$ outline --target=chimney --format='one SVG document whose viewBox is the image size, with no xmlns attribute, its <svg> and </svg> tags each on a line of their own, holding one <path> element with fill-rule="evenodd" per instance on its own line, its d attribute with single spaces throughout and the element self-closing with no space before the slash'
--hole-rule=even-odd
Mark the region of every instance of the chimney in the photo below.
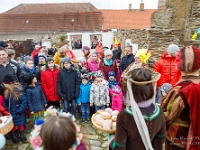
<svg viewBox="0 0 200 150">
<path fill-rule="evenodd" d="M 140 11 L 143 12 L 144 10 L 144 5 L 143 0 L 141 0 L 140 7 Z"/>
<path fill-rule="evenodd" d="M 132 12 L 132 4 L 129 4 L 129 12 Z"/>
</svg>

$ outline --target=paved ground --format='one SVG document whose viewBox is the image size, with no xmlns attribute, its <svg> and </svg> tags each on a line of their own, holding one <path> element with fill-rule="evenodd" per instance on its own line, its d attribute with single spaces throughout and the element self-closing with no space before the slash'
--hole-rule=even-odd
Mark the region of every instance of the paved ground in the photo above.
<svg viewBox="0 0 200 150">
<path fill-rule="evenodd" d="M 80 118 L 78 115 L 77 124 L 81 126 L 81 131 L 83 135 L 83 139 L 87 142 L 90 147 L 90 150 L 107 150 L 107 145 L 108 145 L 107 141 L 107 137 L 108 135 L 99 131 L 93 126 L 91 122 L 89 123 L 82 123 L 80 122 Z M 17 145 L 12 143 L 12 141 L 8 140 L 7 139 L 6 145 L 3 150 L 31 150 L 31 147 L 29 142 L 23 143 L 21 143 Z M 25 132 L 26 134 L 26 136 L 29 140 L 30 133 L 32 129 L 32 127 L 29 123 L 28 125 L 27 123 Z"/>
</svg>

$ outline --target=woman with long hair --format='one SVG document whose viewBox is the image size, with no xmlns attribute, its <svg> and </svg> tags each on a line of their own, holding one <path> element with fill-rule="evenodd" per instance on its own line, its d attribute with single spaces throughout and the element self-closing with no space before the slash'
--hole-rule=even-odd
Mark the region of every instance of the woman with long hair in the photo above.
<svg viewBox="0 0 200 150">
<path fill-rule="evenodd" d="M 13 143 L 19 143 L 20 141 L 17 136 L 16 133 L 16 128 L 17 126 L 20 133 L 20 138 L 22 142 L 26 142 L 27 140 L 27 139 L 24 133 L 24 125 L 26 121 L 25 111 L 27 104 L 27 102 L 25 94 L 23 93 L 23 89 L 21 85 L 19 83 L 15 83 L 10 74 L 6 74 L 4 77 L 3 81 L 4 87 L 5 85 L 4 98 L 3 105 L 6 110 L 11 114 L 13 118 L 14 126 L 12 130 L 11 131 L 12 139 Z"/>
</svg>

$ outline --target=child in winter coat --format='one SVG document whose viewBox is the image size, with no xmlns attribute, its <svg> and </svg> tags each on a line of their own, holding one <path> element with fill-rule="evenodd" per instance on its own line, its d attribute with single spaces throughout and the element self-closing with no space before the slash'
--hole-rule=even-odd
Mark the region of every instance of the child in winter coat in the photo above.
<svg viewBox="0 0 200 150">
<path fill-rule="evenodd" d="M 118 83 L 116 79 L 116 73 L 113 71 L 109 71 L 108 76 L 108 84 L 110 89 L 114 88 L 112 87 L 118 85 Z"/>
<path fill-rule="evenodd" d="M 76 71 L 72 69 L 72 63 L 71 58 L 64 58 L 62 59 L 63 65 L 63 69 L 60 70 L 58 77 L 58 83 L 57 81 L 58 89 L 58 93 L 61 98 L 64 102 L 64 108 L 66 112 L 69 112 L 69 104 L 71 104 L 72 112 L 71 112 L 75 117 L 76 111 L 76 100 L 79 96 L 80 91 L 80 87 L 81 79 L 80 74 Z"/>
<path fill-rule="evenodd" d="M 96 51 L 92 53 L 92 57 L 90 61 L 88 63 L 89 72 L 94 72 L 99 70 L 99 66 L 98 55 L 98 51 L 97 53 Z"/>
<path fill-rule="evenodd" d="M 95 107 L 95 109 L 96 113 L 99 109 L 101 109 L 105 110 L 104 109 L 109 106 L 110 100 L 109 94 L 108 87 L 107 85 L 102 83 L 103 79 L 103 75 L 102 72 L 98 71 L 95 75 L 95 80 L 92 84 L 90 91 L 90 104 L 91 108 L 94 104 Z"/>
<path fill-rule="evenodd" d="M 60 98 L 58 94 L 58 90 L 57 83 L 59 71 L 58 67 L 54 64 L 54 60 L 50 57 L 48 57 L 46 61 L 46 67 L 45 65 L 44 70 L 41 75 L 41 86 L 44 93 L 45 94 L 48 106 L 48 107 L 52 106 L 58 109 L 60 108 Z"/>
<path fill-rule="evenodd" d="M 29 85 L 26 90 L 26 94 L 28 107 L 30 112 L 30 119 L 32 124 L 34 124 L 36 119 L 43 117 L 44 115 L 44 110 L 47 105 L 46 99 L 41 87 L 35 76 L 30 74 L 27 78 L 27 84 Z"/>
<path fill-rule="evenodd" d="M 82 84 L 80 86 L 80 94 L 78 99 L 77 100 L 78 105 L 81 107 L 81 117 L 83 122 L 86 122 L 90 120 L 90 91 L 91 85 L 89 81 L 90 76 L 88 74 L 84 74 L 82 77 Z"/>
<path fill-rule="evenodd" d="M 14 126 L 12 130 L 11 131 L 12 139 L 13 143 L 19 143 L 20 141 L 16 135 L 16 128 L 17 126 L 20 133 L 20 138 L 22 142 L 26 142 L 27 140 L 27 139 L 24 133 L 24 125 L 26 122 L 25 110 L 27 105 L 27 102 L 25 94 L 23 93 L 23 89 L 21 85 L 18 83 L 19 84 L 14 83 L 14 80 L 10 74 L 6 74 L 4 77 L 3 82 L 6 89 L 5 88 L 4 94 L 4 98 L 3 105 L 6 110 L 7 111 L 11 114 L 13 118 Z"/>
<path fill-rule="evenodd" d="M 88 66 L 88 62 L 86 61 L 82 63 L 82 67 L 81 71 L 80 71 L 82 75 L 84 74 L 88 74 L 89 73 Z"/>
<path fill-rule="evenodd" d="M 122 111 L 122 105 L 123 97 L 123 93 L 121 89 L 118 85 L 116 85 L 111 88 L 113 89 L 109 88 L 109 92 L 112 98 L 112 105 L 111 106 L 112 110 L 115 110 Z"/>
<path fill-rule="evenodd" d="M 25 79 L 26 81 L 25 77 L 29 74 L 35 74 L 35 71 L 34 62 L 32 58 L 28 56 L 26 56 L 25 59 L 25 64 L 20 76 L 20 81 L 23 85 L 25 89 L 27 85 L 26 83 L 25 85 Z"/>
</svg>

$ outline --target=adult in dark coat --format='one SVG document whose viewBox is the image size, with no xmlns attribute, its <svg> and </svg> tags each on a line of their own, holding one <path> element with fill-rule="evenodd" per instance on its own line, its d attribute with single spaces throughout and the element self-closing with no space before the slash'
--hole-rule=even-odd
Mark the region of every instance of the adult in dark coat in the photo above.
<svg viewBox="0 0 200 150">
<path fill-rule="evenodd" d="M 132 63 L 135 61 L 134 56 L 132 53 L 132 46 L 128 46 L 125 48 L 125 52 L 126 54 L 123 58 L 122 56 L 122 60 L 120 64 L 120 73 L 122 74 L 125 69 Z"/>
<path fill-rule="evenodd" d="M 74 116 L 76 113 L 76 99 L 79 97 L 80 89 L 81 78 L 79 73 L 76 71 L 72 69 L 71 64 L 72 66 L 71 58 L 64 58 L 60 61 L 63 63 L 63 68 L 64 69 L 60 70 L 58 77 L 58 93 L 61 98 L 64 102 L 64 108 L 67 113 L 69 110 L 69 105 L 71 102 L 72 112 L 71 112 Z"/>
<path fill-rule="evenodd" d="M 4 87 L 2 83 L 4 76 L 9 73 L 12 76 L 13 80 L 19 82 L 20 73 L 21 73 L 19 66 L 19 65 L 9 59 L 8 56 L 7 51 L 2 47 L 0 47 L 0 95 L 2 95 L 3 97 L 4 91 Z"/>
</svg>

